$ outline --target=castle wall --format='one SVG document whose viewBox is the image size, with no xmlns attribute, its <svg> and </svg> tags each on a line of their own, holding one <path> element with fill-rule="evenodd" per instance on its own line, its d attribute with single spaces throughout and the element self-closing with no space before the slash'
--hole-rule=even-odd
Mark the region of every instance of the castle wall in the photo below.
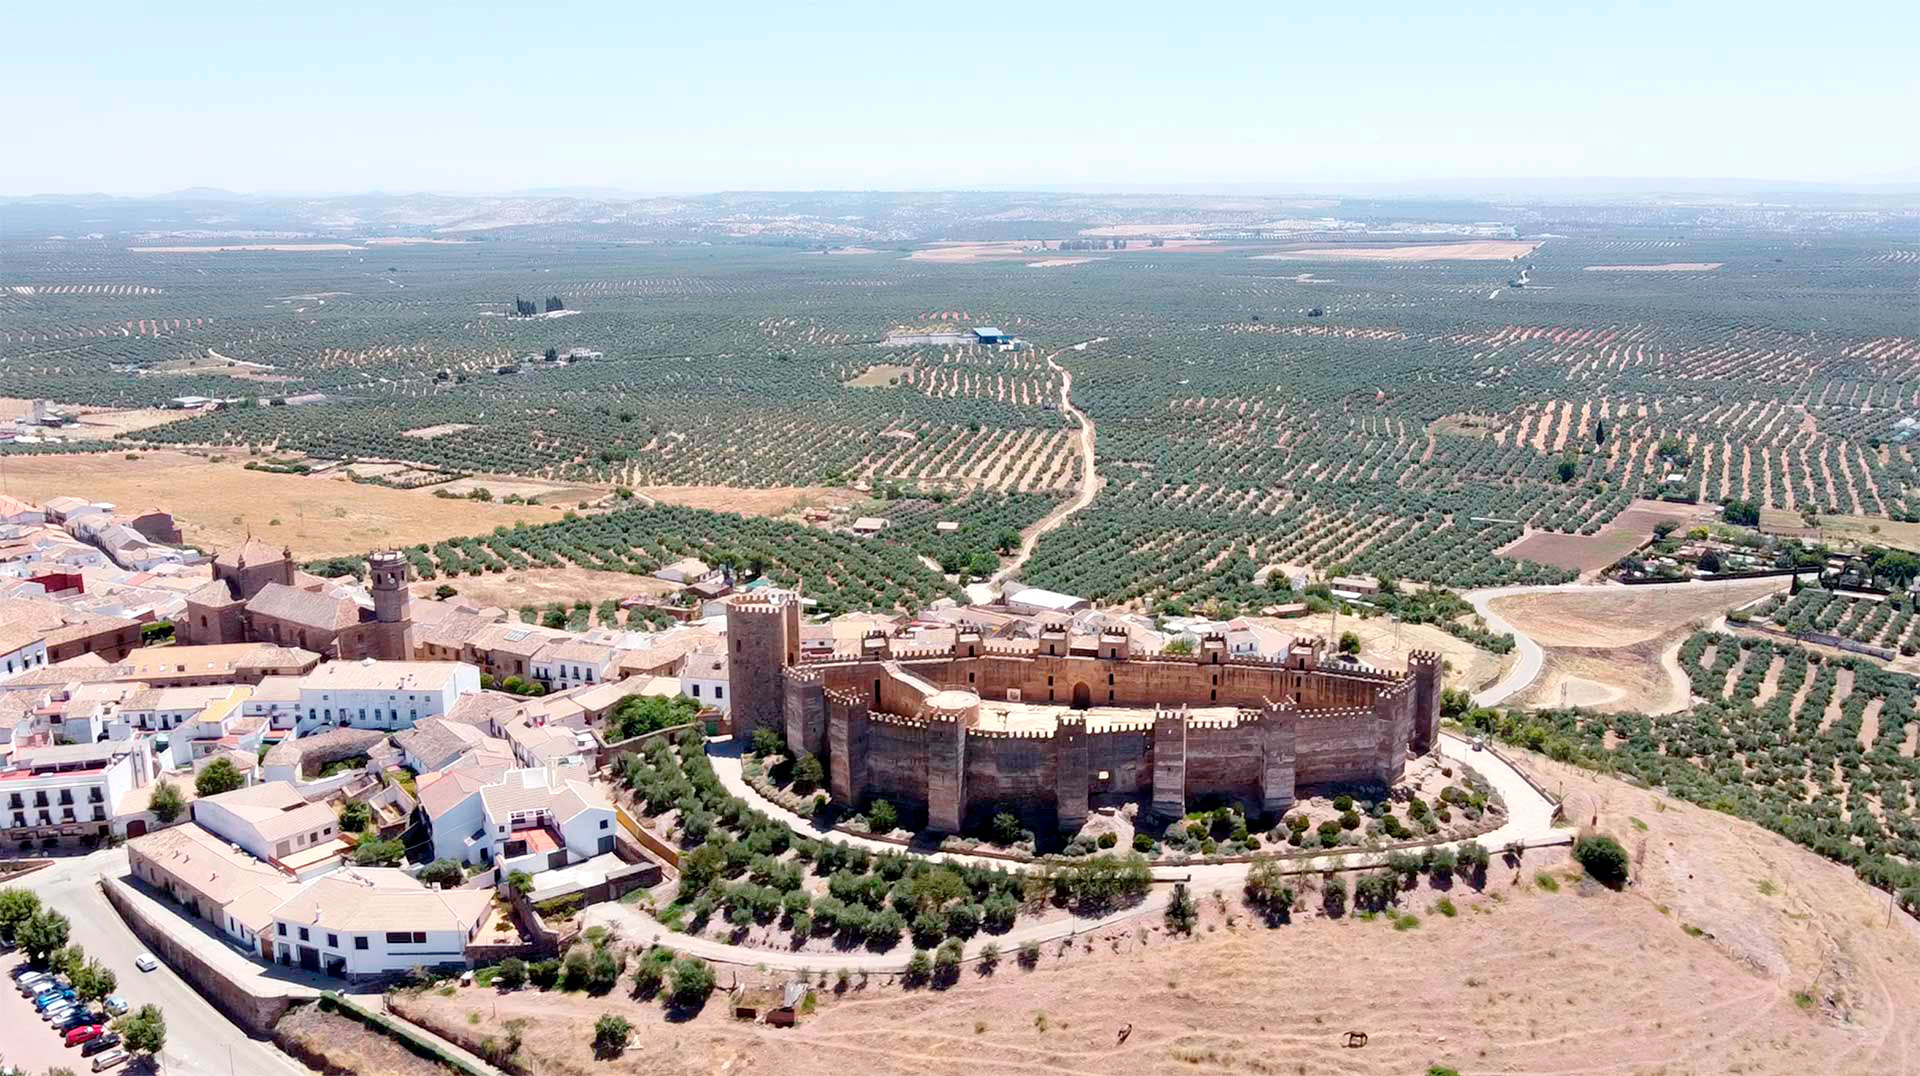
<svg viewBox="0 0 1920 1076">
<path fill-rule="evenodd" d="M 1153 778 L 1153 738 L 1146 732 L 1149 726 L 1134 730 L 1089 732 L 1086 737 L 1090 794 L 1096 799 L 1102 796 L 1131 798 L 1151 790 Z M 1104 771 L 1108 776 L 1103 780 L 1100 776 Z"/>
<path fill-rule="evenodd" d="M 840 803 L 857 804 L 864 802 L 868 781 L 868 769 L 871 753 L 869 734 L 871 721 L 865 698 L 835 693 L 822 696 L 827 716 L 827 766 L 832 797 Z"/>
<path fill-rule="evenodd" d="M 928 756 L 927 729 L 924 723 L 876 715 L 867 723 L 866 738 L 865 794 L 861 804 L 876 798 L 886 799 L 897 807 L 912 808 L 905 815 L 926 809 L 928 802 Z"/>
<path fill-rule="evenodd" d="M 965 747 L 964 822 L 977 823 L 989 819 L 995 811 L 1006 810 L 1018 814 L 1029 828 L 1039 830 L 1056 822 L 1056 791 L 1073 783 L 1061 779 L 1056 757 L 1056 736 L 1040 733 L 1010 733 L 973 730 L 967 733 Z M 1079 782 L 1080 819 L 1084 821 L 1086 784 L 1083 775 Z"/>
<path fill-rule="evenodd" d="M 1147 796 L 1156 815 L 1176 817 L 1200 797 L 1222 796 L 1269 815 L 1289 809 L 1299 785 L 1397 780 L 1437 700 L 1438 662 L 1417 654 L 1406 676 L 1361 669 L 1293 668 L 1280 663 L 1214 661 L 1218 648 L 1205 649 L 1206 659 L 1128 659 L 1117 646 L 1105 657 L 979 652 L 976 644 L 953 653 L 891 652 L 891 639 L 867 639 L 865 658 L 812 663 L 778 674 L 788 644 L 781 618 L 759 612 L 734 618 L 743 630 L 735 639 L 735 713 L 750 696 L 760 663 L 774 666 L 779 725 L 791 745 L 826 758 L 835 798 L 858 805 L 883 797 L 910 814 L 925 810 L 929 829 L 953 832 L 1007 809 L 1038 830 L 1052 820 L 1069 831 L 1083 823 L 1092 804 Z M 1016 692 L 1028 703 L 1072 705 L 1081 686 L 1088 706 L 1159 707 L 1154 722 L 1089 732 L 1078 717 L 1065 715 L 1051 732 L 1019 734 L 969 729 L 968 716 L 924 713 L 930 691 L 962 687 L 990 699 Z M 1238 719 L 1196 721 L 1168 704 L 1238 706 Z"/>
<path fill-rule="evenodd" d="M 1412 728 L 1409 740 L 1409 752 L 1414 755 L 1423 755 L 1432 750 L 1436 740 L 1439 711 L 1440 677 L 1440 660 L 1437 654 L 1421 651 L 1410 656 L 1409 671 L 1413 678 Z"/>
<path fill-rule="evenodd" d="M 785 740 L 791 749 L 807 752 L 824 759 L 828 754 L 828 727 L 822 679 L 816 674 L 806 669 L 788 669 L 786 673 L 784 687 Z"/>
<path fill-rule="evenodd" d="M 1262 801 L 1262 782 L 1265 751 L 1265 728 L 1262 722 L 1243 721 L 1232 723 L 1190 721 L 1186 734 L 1186 757 L 1184 799 L 1189 803 L 1208 796 L 1222 796 L 1238 802 L 1251 811 L 1258 812 Z"/>
<path fill-rule="evenodd" d="M 1381 735 L 1379 720 L 1371 709 L 1302 714 L 1297 726 L 1296 741 L 1296 781 L 1301 786 L 1341 782 L 1373 780 L 1377 770 L 1377 752 Z"/>
</svg>

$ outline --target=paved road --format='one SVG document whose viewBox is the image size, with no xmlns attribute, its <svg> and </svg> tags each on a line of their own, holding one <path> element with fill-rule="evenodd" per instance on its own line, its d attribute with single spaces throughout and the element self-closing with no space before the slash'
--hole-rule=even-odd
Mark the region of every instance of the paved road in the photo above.
<svg viewBox="0 0 1920 1076">
<path fill-rule="evenodd" d="M 132 962 L 145 948 L 106 900 L 97 883 L 102 874 L 120 877 L 128 871 L 125 849 L 104 849 L 85 856 L 63 857 L 52 866 L 29 875 L 20 883 L 38 893 L 45 904 L 63 912 L 71 921 L 71 941 L 83 945 L 90 957 L 97 957 L 117 974 L 117 992 L 136 1007 L 149 1002 L 160 1006 L 167 1022 L 168 1043 L 160 1059 L 162 1072 L 190 1076 L 310 1076 L 312 1071 L 266 1042 L 251 1039 L 163 962 L 154 972 L 141 973 Z M 42 1025 L 29 1031 L 54 1038 Z M 6 1036 L 12 1038 L 11 1019 Z"/>
<path fill-rule="evenodd" d="M 905 944 L 890 952 L 795 952 L 734 944 L 672 931 L 642 909 L 616 902 L 590 906 L 582 916 L 588 925 L 614 925 L 626 940 L 658 943 L 714 962 L 792 970 L 804 969 L 896 974 L 903 971 L 912 949 Z M 1467 739 L 1443 732 L 1438 743 L 1442 756 L 1470 766 L 1485 778 L 1507 806 L 1507 820 L 1496 829 L 1474 839 L 1492 851 L 1516 842 L 1532 847 L 1569 843 L 1571 831 L 1554 827 L 1558 805 L 1533 787 L 1515 766 L 1490 750 L 1475 750 Z M 973 961 L 988 944 L 996 944 L 1006 960 L 1025 942 L 1047 943 L 1106 927 L 1165 908 L 1172 886 L 1158 883 L 1142 903 L 1098 918 L 1029 921 L 1000 936 L 978 935 L 966 945 L 965 958 Z M 740 760 L 730 741 L 714 741 L 709 756 L 723 785 L 756 809 L 816 838 L 875 851 L 903 851 L 900 846 L 834 830 L 823 831 L 762 796 L 744 781 Z M 1156 882 L 1187 880 L 1198 893 L 1235 890 L 1243 883 L 1250 864 L 1226 863 L 1155 867 Z M 1282 861 L 1288 874 L 1376 866 L 1385 862 L 1386 853 L 1348 853 Z M 1028 864 L 931 850 L 915 852 L 942 860 L 1024 871 Z M 1456 849 L 1464 840 L 1447 843 Z"/>
<path fill-rule="evenodd" d="M 998 585 L 1014 577 L 1031 556 L 1040 538 L 1059 527 L 1070 517 L 1087 507 L 1097 494 L 1101 482 L 1095 468 L 1096 459 L 1095 448 L 1096 429 L 1092 420 L 1071 402 L 1072 373 L 1056 361 L 1057 356 L 1067 350 L 1083 351 L 1089 346 L 1107 339 L 1101 336 L 1046 355 L 1046 364 L 1062 376 L 1060 403 L 1062 411 L 1078 423 L 1082 474 L 1080 490 L 1072 500 L 1054 509 L 1024 535 L 1017 553 L 989 578 L 989 584 Z"/>
<path fill-rule="evenodd" d="M 1529 637 L 1514 629 L 1512 625 L 1492 611 L 1490 604 L 1493 599 L 1513 594 L 1538 593 L 1570 588 L 1575 585 L 1564 586 L 1510 587 L 1466 592 L 1465 596 L 1486 623 L 1488 631 L 1511 634 L 1515 641 L 1516 662 L 1499 681 L 1474 694 L 1473 703 L 1477 706 L 1495 707 L 1531 685 L 1541 672 L 1544 656 L 1542 649 Z"/>
</svg>

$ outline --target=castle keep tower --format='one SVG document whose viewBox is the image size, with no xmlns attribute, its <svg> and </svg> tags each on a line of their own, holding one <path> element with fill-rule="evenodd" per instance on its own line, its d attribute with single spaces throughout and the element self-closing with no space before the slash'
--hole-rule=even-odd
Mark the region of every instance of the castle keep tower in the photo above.
<svg viewBox="0 0 1920 1076">
<path fill-rule="evenodd" d="M 784 668 L 799 664 L 800 604 L 797 596 L 784 594 L 767 597 L 752 596 L 734 599 L 728 607 L 727 630 L 729 641 L 728 688 L 731 699 L 729 718 L 733 738 L 744 743 L 756 728 L 765 727 L 786 734 Z"/>
</svg>

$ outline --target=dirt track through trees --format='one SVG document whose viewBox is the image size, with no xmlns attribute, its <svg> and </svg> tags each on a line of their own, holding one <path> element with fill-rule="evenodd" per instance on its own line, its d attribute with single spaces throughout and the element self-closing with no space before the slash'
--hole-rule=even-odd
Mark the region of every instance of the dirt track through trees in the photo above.
<svg viewBox="0 0 1920 1076">
<path fill-rule="evenodd" d="M 1075 420 L 1079 427 L 1078 441 L 1081 460 L 1080 490 L 1075 497 L 1049 513 L 1024 533 L 1018 551 L 989 580 L 990 585 L 999 585 L 1016 576 L 1019 570 L 1031 556 L 1040 538 L 1060 526 L 1069 518 L 1091 504 L 1099 489 L 1100 481 L 1095 465 L 1095 424 L 1071 401 L 1072 373 L 1058 363 L 1057 357 L 1067 350 L 1083 351 L 1089 346 L 1103 341 L 1101 337 L 1061 349 L 1046 356 L 1047 365 L 1061 376 L 1060 409 Z"/>
</svg>

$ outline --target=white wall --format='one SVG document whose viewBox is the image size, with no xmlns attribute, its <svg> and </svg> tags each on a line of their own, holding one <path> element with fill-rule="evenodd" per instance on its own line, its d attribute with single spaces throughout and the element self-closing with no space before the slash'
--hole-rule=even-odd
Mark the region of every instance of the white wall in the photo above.
<svg viewBox="0 0 1920 1076">
<path fill-rule="evenodd" d="M 44 640 L 35 639 L 12 651 L 0 654 L 0 682 L 31 669 L 45 667 L 47 660 L 47 655 Z"/>
<path fill-rule="evenodd" d="M 389 942 L 387 932 L 345 932 L 322 925 L 293 923 L 276 918 L 272 936 L 277 961 L 298 967 L 298 947 L 305 946 L 319 950 L 323 970 L 329 955 L 346 958 L 345 973 L 350 976 L 373 976 L 408 970 L 412 967 L 465 961 L 466 933 L 458 930 L 426 931 L 424 944 L 411 941 L 415 934 L 408 931 L 409 942 Z M 366 939 L 367 949 L 356 949 L 356 939 Z M 301 928 L 309 932 L 306 941 L 300 938 Z"/>
<path fill-rule="evenodd" d="M 480 794 L 476 791 L 430 824 L 435 859 L 448 858 L 476 864 L 484 861 L 480 850 L 492 848 L 492 838 L 485 832 L 487 825 L 483 811 Z M 477 830 L 483 834 L 477 841 L 468 842 Z"/>
<path fill-rule="evenodd" d="M 402 730 L 410 728 L 419 720 L 443 715 L 451 710 L 461 695 L 480 691 L 479 673 L 476 667 L 459 662 L 441 687 L 405 690 L 361 689 L 336 690 L 330 687 L 302 685 L 298 722 L 302 731 L 331 726 Z"/>
</svg>

